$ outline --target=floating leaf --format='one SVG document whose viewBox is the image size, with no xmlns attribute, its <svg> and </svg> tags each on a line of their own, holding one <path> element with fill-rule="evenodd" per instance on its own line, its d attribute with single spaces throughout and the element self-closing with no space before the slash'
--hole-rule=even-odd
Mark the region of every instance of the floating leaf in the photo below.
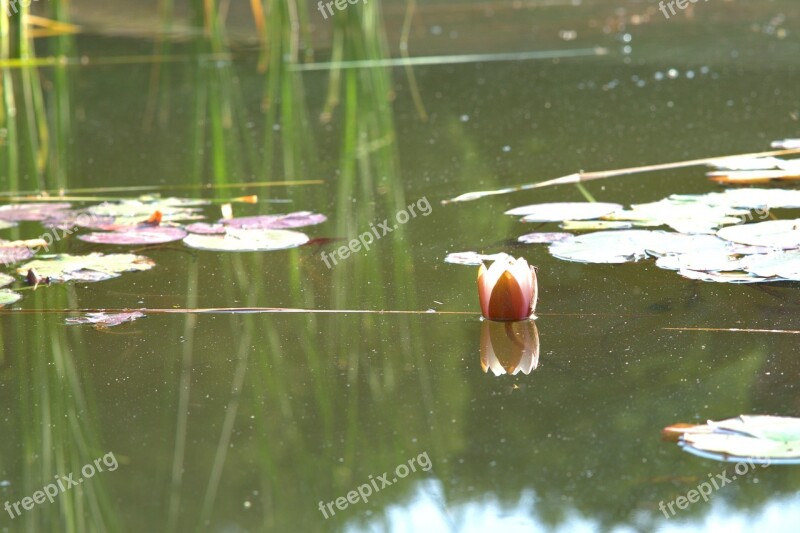
<svg viewBox="0 0 800 533">
<path fill-rule="evenodd" d="M 574 237 L 553 243 L 549 249 L 550 253 L 556 257 L 571 261 L 591 263 L 621 263 L 638 261 L 645 258 L 648 242 L 652 241 L 652 231 L 642 230 L 622 230 L 620 231 L 604 231 L 591 233 Z"/>
<path fill-rule="evenodd" d="M 745 245 L 765 246 L 774 248 L 785 249 L 800 248 L 800 219 L 794 220 L 774 220 L 752 224 L 748 224 L 723 228 L 716 233 L 720 238 Z"/>
<path fill-rule="evenodd" d="M 769 254 L 753 255 L 747 257 L 742 260 L 742 268 L 746 271 L 758 276 L 769 277 L 779 277 L 787 280 L 800 281 L 800 250 L 796 250 L 785 252 L 777 252 Z"/>
<path fill-rule="evenodd" d="M 470 251 L 468 252 L 461 252 L 451 253 L 446 256 L 444 260 L 446 263 L 465 265 L 479 266 L 485 261 L 495 261 L 507 257 L 507 254 L 503 253 L 485 255 Z"/>
<path fill-rule="evenodd" d="M 688 279 L 708 282 L 727 283 L 741 284 L 742 283 L 753 283 L 777 281 L 777 278 L 765 278 L 742 272 L 725 272 L 703 271 L 698 271 L 686 269 L 678 270 L 678 274 Z"/>
<path fill-rule="evenodd" d="M 16 223 L 0 219 L 0 230 L 11 228 L 16 226 L 17 224 Z"/>
<path fill-rule="evenodd" d="M 618 229 L 629 229 L 633 227 L 633 223 L 629 222 L 621 221 L 591 220 L 583 221 L 566 220 L 559 226 L 565 230 L 574 231 L 601 230 Z"/>
<path fill-rule="evenodd" d="M 270 215 L 265 215 L 224 219 L 220 220 L 220 223 L 230 227 L 242 229 L 285 229 L 301 227 L 318 224 L 328 220 L 325 215 L 304 211 L 286 214 Z"/>
<path fill-rule="evenodd" d="M 0 287 L 3 287 L 12 283 L 15 281 L 15 278 L 6 274 L 2 273 L 0 273 Z"/>
<path fill-rule="evenodd" d="M 702 195 L 671 195 L 669 199 L 674 201 L 700 203 L 720 207 L 726 207 L 751 210 L 756 209 L 800 208 L 800 190 L 771 189 L 757 188 L 742 188 L 740 189 L 729 189 L 721 193 L 715 192 Z"/>
<path fill-rule="evenodd" d="M 95 233 L 91 233 L 84 235 L 80 235 L 78 239 L 88 242 L 98 244 L 134 245 L 147 244 L 158 244 L 176 241 L 183 239 L 188 233 L 181 228 L 165 226 L 143 226 L 145 225 L 111 232 Z"/>
<path fill-rule="evenodd" d="M 151 199 L 146 201 L 138 200 L 124 200 L 117 202 L 107 202 L 88 208 L 86 212 L 96 218 L 92 225 L 78 224 L 84 227 L 90 227 L 94 229 L 117 229 L 122 226 L 132 226 L 140 224 L 151 218 L 156 211 L 161 213 L 163 222 L 170 222 L 203 219 L 197 206 L 206 205 L 210 202 L 202 199 L 165 198 L 167 199 Z"/>
<path fill-rule="evenodd" d="M 21 204 L 13 204 L 0 206 L 0 219 L 8 222 L 29 221 L 40 221 L 50 217 L 56 212 L 70 208 L 72 204 L 66 203 L 25 203 Z"/>
<path fill-rule="evenodd" d="M 796 149 L 800 148 L 800 139 L 783 139 L 785 140 L 773 141 L 771 146 L 775 148 L 786 149 Z"/>
<path fill-rule="evenodd" d="M 10 304 L 14 303 L 20 299 L 21 295 L 17 293 L 7 289 L 0 289 L 0 307 Z"/>
<path fill-rule="evenodd" d="M 564 232 L 552 232 L 548 233 L 544 232 L 534 232 L 519 237 L 518 242 L 529 244 L 534 244 L 551 243 L 563 240 L 572 237 L 572 234 Z"/>
<path fill-rule="evenodd" d="M 145 271 L 156 265 L 152 260 L 146 257 L 132 254 L 111 254 L 93 253 L 87 255 L 79 256 L 63 254 L 44 256 L 40 259 L 28 263 L 18 268 L 17 272 L 21 275 L 26 276 L 29 269 L 34 269 L 42 277 L 60 282 L 73 281 L 100 281 L 119 277 L 122 272 L 133 271 Z"/>
<path fill-rule="evenodd" d="M 656 264 L 659 268 L 671 270 L 718 271 L 733 271 L 741 269 L 742 260 L 724 251 L 712 251 L 708 252 L 699 252 L 664 256 L 657 259 Z"/>
<path fill-rule="evenodd" d="M 218 234 L 220 235 L 225 233 L 226 229 L 225 225 L 217 223 L 213 224 L 206 223 L 200 222 L 189 224 L 185 229 L 190 233 L 203 234 Z"/>
<path fill-rule="evenodd" d="M 296 231 L 284 230 L 240 229 L 228 228 L 224 235 L 213 235 L 191 234 L 184 238 L 183 243 L 192 248 L 214 251 L 267 251 L 278 250 L 296 247 L 305 244 L 310 239 L 304 234 Z"/>
<path fill-rule="evenodd" d="M 655 202 L 633 205 L 630 210 L 619 211 L 605 217 L 606 219 L 620 221 L 630 221 L 639 226 L 653 226 L 666 225 L 681 233 L 702 234 L 714 233 L 717 229 L 725 225 L 738 223 L 742 221 L 739 217 L 749 214 L 748 210 L 735 208 L 728 205 L 711 205 L 702 200 L 691 197 L 676 199 L 672 197 Z"/>
<path fill-rule="evenodd" d="M 142 312 L 136 311 L 131 312 L 117 313 L 108 313 L 101 312 L 87 313 L 83 316 L 67 318 L 65 322 L 68 325 L 93 324 L 96 328 L 104 328 L 116 326 L 128 322 L 132 322 L 145 316 Z"/>
<path fill-rule="evenodd" d="M 800 418 L 759 415 L 743 415 L 738 417 L 717 422 L 709 421 L 704 425 L 693 426 L 682 424 L 665 428 L 664 433 L 671 434 L 680 434 L 679 445 L 687 452 L 706 458 L 723 461 L 736 462 L 745 461 L 763 465 L 776 464 L 800 464 Z"/>
<path fill-rule="evenodd" d="M 520 207 L 504 212 L 508 215 L 523 216 L 523 222 L 558 222 L 566 220 L 585 220 L 598 218 L 623 208 L 621 204 L 594 202 L 559 202 L 557 203 L 550 203 L 534 204 Z"/>
<path fill-rule="evenodd" d="M 35 255 L 34 251 L 27 247 L 23 246 L 14 247 L 0 246 L 0 264 L 9 264 L 25 260 Z"/>
</svg>

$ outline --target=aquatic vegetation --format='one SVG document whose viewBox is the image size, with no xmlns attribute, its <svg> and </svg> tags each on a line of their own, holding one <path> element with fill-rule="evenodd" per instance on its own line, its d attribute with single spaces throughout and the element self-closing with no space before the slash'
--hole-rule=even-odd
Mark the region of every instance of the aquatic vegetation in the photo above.
<svg viewBox="0 0 800 533">
<path fill-rule="evenodd" d="M 71 325 L 76 325 L 91 324 L 97 329 L 101 329 L 116 326 L 125 323 L 134 321 L 145 316 L 145 314 L 139 311 L 134 311 L 130 312 L 118 313 L 94 312 L 86 313 L 80 316 L 67 318 L 64 324 Z"/>
<path fill-rule="evenodd" d="M 512 209 L 505 212 L 506 215 L 523 216 L 522 222 L 559 222 L 565 220 L 585 220 L 598 218 L 622 209 L 622 205 L 613 203 L 591 202 L 554 202 L 556 203 L 533 204 Z"/>
<path fill-rule="evenodd" d="M 525 259 L 506 256 L 495 261 L 488 269 L 482 263 L 479 269 L 477 282 L 480 304 L 483 316 L 489 320 L 506 321 L 515 321 L 529 319 L 534 313 L 538 296 L 538 284 L 535 269 L 529 266 Z"/>
<path fill-rule="evenodd" d="M 94 253 L 86 255 L 77 255 L 63 254 L 47 255 L 23 265 L 17 269 L 17 273 L 27 277 L 29 270 L 35 270 L 39 276 L 54 282 L 63 282 L 74 281 L 89 282 L 102 281 L 118 277 L 124 272 L 149 270 L 155 265 L 154 261 L 144 256 L 129 254 L 111 254 Z"/>
<path fill-rule="evenodd" d="M 308 236 L 300 232 L 285 230 L 246 229 L 226 228 L 224 235 L 213 234 L 209 235 L 199 234 L 190 234 L 183 239 L 184 244 L 192 248 L 213 251 L 242 252 L 265 251 L 281 250 L 300 246 L 308 242 Z"/>
<path fill-rule="evenodd" d="M 722 461 L 737 462 L 745 460 L 757 464 L 800 464 L 800 418 L 762 415 L 742 415 L 735 418 L 719 421 L 709 421 L 703 425 L 678 424 L 665 428 L 662 433 L 664 437 L 672 440 L 676 439 L 685 451 L 703 457 Z"/>
<path fill-rule="evenodd" d="M 7 289 L 0 289 L 0 306 L 2 306 L 14 303 L 20 299 L 21 295 L 17 293 Z"/>
<path fill-rule="evenodd" d="M 187 232 L 183 229 L 178 227 L 164 226 L 152 226 L 142 225 L 118 230 L 110 232 L 96 232 L 78 236 L 80 240 L 96 244 L 136 245 L 145 244 L 158 244 L 172 242 L 180 240 L 187 236 Z"/>
</svg>

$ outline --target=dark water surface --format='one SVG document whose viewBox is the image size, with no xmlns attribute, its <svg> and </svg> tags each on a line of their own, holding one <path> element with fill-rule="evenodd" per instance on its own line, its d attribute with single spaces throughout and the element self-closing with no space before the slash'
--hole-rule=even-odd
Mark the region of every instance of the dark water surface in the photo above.
<svg viewBox="0 0 800 533">
<path fill-rule="evenodd" d="M 67 67 L 72 93 L 58 95 L 58 68 L 39 68 L 51 119 L 62 113 L 56 164 L 67 188 L 161 184 L 172 185 L 277 180 L 322 180 L 321 184 L 207 191 L 165 190 L 162 194 L 219 198 L 258 193 L 259 206 L 235 206 L 236 215 L 309 210 L 326 214 L 329 222 L 305 229 L 312 238 L 332 238 L 286 252 L 228 254 L 190 250 L 180 244 L 135 249 L 157 261 L 155 269 L 100 283 L 43 286 L 0 314 L 0 503 L 19 499 L 111 452 L 119 467 L 102 473 L 14 518 L 0 512 L 0 531 L 128 531 L 536 531 L 651 530 L 794 531 L 800 520 L 800 470 L 791 466 L 756 467 L 737 477 L 733 465 L 691 456 L 659 437 L 663 426 L 748 414 L 800 414 L 798 335 L 668 330 L 683 327 L 797 330 L 798 284 L 737 286 L 689 281 L 647 262 L 611 266 L 568 263 L 555 259 L 540 245 L 516 245 L 515 238 L 534 229 L 501 213 L 524 203 L 584 200 L 575 187 L 559 187 L 442 206 L 439 201 L 466 192 L 546 179 L 575 172 L 766 150 L 772 140 L 798 136 L 800 8 L 795 1 L 729 2 L 713 0 L 666 21 L 652 2 L 578 2 L 549 6 L 424 6 L 413 27 L 411 55 L 607 48 L 608 54 L 554 59 L 420 66 L 413 69 L 428 119 L 420 119 L 404 68 L 344 70 L 340 105 L 322 119 L 330 72 L 282 72 L 280 89 L 270 99 L 251 44 L 234 46 L 232 61 L 214 59 L 190 42 L 174 42 L 170 53 L 187 55 L 162 70 L 148 62 L 105 65 L 99 58 L 153 54 L 152 40 L 87 34 L 77 37 L 77 48 L 90 65 Z M 446 253 L 470 250 L 520 255 L 539 267 L 540 366 L 529 375 L 495 376 L 482 370 L 475 268 L 444 264 Z M 314 313 L 227 314 L 152 313 L 140 321 L 104 331 L 64 325 L 65 314 L 22 311 L 97 308 L 169 309 L 275 307 L 327 310 L 419 310 L 418 314 Z M 598 201 L 642 204 L 670 194 L 715 191 L 698 168 L 594 181 L 586 187 Z M 412 204 L 431 208 L 329 270 L 320 257 Z M 667 519 L 659 508 L 725 470 L 737 479 Z M 73 253 L 124 251 L 69 239 L 56 249 Z M 0 234 L 5 239 L 37 237 L 42 227 L 31 222 Z M 393 50 L 403 9 L 391 3 L 389 32 Z M 19 188 L 37 189 L 30 165 L 21 161 Z M 371 486 L 368 501 L 345 502 L 361 486 Z M 18 106 L 25 107 L 19 69 L 3 71 L 19 85 Z M 416 471 L 395 468 L 414 459 Z M 322 45 L 315 59 L 328 60 Z"/>
</svg>

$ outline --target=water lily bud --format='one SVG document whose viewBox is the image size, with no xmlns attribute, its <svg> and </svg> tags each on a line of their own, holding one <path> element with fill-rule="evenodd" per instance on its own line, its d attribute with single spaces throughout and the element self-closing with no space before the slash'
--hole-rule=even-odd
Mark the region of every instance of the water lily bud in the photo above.
<svg viewBox="0 0 800 533">
<path fill-rule="evenodd" d="M 511 255 L 495 261 L 488 269 L 482 264 L 479 270 L 477 282 L 482 315 L 489 320 L 506 321 L 524 320 L 530 318 L 535 310 L 538 293 L 538 283 L 534 268 L 529 266 L 526 260 L 522 258 L 514 259 Z"/>
</svg>

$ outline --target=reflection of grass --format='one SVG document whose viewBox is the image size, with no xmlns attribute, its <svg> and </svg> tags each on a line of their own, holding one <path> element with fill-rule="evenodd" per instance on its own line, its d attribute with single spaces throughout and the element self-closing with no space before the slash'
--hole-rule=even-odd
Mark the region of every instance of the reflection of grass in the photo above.
<svg viewBox="0 0 800 533">
<path fill-rule="evenodd" d="M 52 481 L 55 475 L 63 476 L 73 473 L 78 480 L 82 466 L 111 451 L 101 444 L 101 432 L 97 424 L 97 410 L 91 388 L 87 387 L 78 370 L 86 365 L 81 348 L 81 333 L 79 329 L 68 330 L 63 326 L 63 316 L 43 314 L 17 322 L 14 337 L 17 348 L 12 365 L 13 379 L 18 384 L 15 412 L 18 422 L 17 432 L 22 448 L 2 455 L 19 457 L 22 483 L 14 491 L 14 500 L 30 495 Z M 51 505 L 48 501 L 14 520 L 30 531 L 106 531 L 119 529 L 115 510 L 106 491 L 108 472 L 102 472 L 78 486 L 60 493 Z M 38 307 L 62 308 L 69 305 L 68 288 L 44 288 L 28 298 L 35 297 Z"/>
</svg>

